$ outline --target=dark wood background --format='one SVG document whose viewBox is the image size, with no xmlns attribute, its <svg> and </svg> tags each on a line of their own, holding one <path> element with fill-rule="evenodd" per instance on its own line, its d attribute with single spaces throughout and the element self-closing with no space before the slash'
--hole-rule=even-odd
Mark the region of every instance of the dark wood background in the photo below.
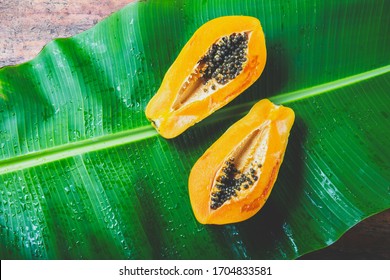
<svg viewBox="0 0 390 280">
<path fill-rule="evenodd" d="M 27 61 L 35 57 L 45 44 L 55 38 L 75 35 L 95 25 L 96 23 L 127 4 L 133 0 L 114 0 L 108 1 L 86 0 L 0 0 L 0 66 L 12 65 Z M 332 245 L 324 249 L 306 255 L 301 259 L 390 259 L 390 210 L 370 217 L 353 228 Z"/>
</svg>

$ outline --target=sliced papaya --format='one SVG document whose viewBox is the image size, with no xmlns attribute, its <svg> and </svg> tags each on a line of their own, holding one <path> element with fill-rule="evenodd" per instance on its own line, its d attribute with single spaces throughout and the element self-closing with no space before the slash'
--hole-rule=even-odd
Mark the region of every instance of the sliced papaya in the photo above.
<svg viewBox="0 0 390 280">
<path fill-rule="evenodd" d="M 197 220 L 203 224 L 226 224 L 243 221 L 253 216 L 262 208 L 270 194 L 277 177 L 284 156 L 289 135 L 295 116 L 292 109 L 274 104 L 268 100 L 264 99 L 255 104 L 248 114 L 230 127 L 199 159 L 192 168 L 189 178 L 189 192 L 192 209 Z"/>
<path fill-rule="evenodd" d="M 200 27 L 183 48 L 177 58 L 168 70 L 159 89 L 146 107 L 146 116 L 161 135 L 166 138 L 174 138 L 191 126 L 205 118 L 235 98 L 258 79 L 264 68 L 266 60 L 266 50 L 264 34 L 259 19 L 247 16 L 226 16 L 211 20 Z"/>
</svg>

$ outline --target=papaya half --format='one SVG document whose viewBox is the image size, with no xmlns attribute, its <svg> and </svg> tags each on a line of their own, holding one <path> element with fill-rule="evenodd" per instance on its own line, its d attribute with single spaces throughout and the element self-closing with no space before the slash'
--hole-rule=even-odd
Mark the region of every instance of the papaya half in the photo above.
<svg viewBox="0 0 390 280">
<path fill-rule="evenodd" d="M 264 99 L 255 104 L 248 114 L 231 126 L 199 159 L 192 168 L 189 178 L 189 193 L 192 209 L 197 220 L 203 224 L 225 224 L 243 221 L 251 217 L 259 211 L 265 203 L 270 194 L 277 177 L 284 156 L 289 135 L 295 116 L 292 109 L 274 104 L 268 100 Z"/>
<path fill-rule="evenodd" d="M 225 16 L 211 20 L 200 27 L 185 45 L 176 59 L 166 73 L 159 89 L 147 105 L 145 112 L 146 116 L 161 135 L 166 138 L 174 138 L 191 126 L 205 118 L 231 101 L 257 80 L 265 67 L 266 59 L 266 48 L 264 34 L 259 20 L 253 17 L 245 16 Z"/>
</svg>

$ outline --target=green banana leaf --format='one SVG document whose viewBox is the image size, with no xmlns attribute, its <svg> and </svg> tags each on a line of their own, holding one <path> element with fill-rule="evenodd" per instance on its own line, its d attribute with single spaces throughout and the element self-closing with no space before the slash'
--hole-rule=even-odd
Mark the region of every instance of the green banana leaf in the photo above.
<svg viewBox="0 0 390 280">
<path fill-rule="evenodd" d="M 164 1 L 149 0 L 130 4 L 89 30 L 71 38 L 53 40 L 36 58 L 26 63 L 0 69 L 0 258 L 5 259 L 291 259 L 332 244 L 347 230 L 367 217 L 390 207 L 390 124 L 388 107 L 390 103 L 390 0 L 271 1 L 245 0 Z M 158 135 L 144 116 L 145 106 L 158 88 L 167 69 L 196 29 L 209 20 L 224 15 L 250 15 L 260 19 L 266 36 L 268 59 L 264 73 L 256 83 L 231 103 L 175 139 L 167 140 Z M 191 167 L 209 146 L 233 123 L 242 117 L 254 103 L 263 98 L 294 108 L 296 116 L 283 164 L 272 194 L 262 210 L 246 222 L 222 226 L 201 225 L 194 218 L 188 197 L 187 182 Z"/>
</svg>

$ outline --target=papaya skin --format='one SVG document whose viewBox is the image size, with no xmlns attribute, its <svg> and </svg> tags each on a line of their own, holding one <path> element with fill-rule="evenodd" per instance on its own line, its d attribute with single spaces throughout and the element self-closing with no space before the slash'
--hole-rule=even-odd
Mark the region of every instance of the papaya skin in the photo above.
<svg viewBox="0 0 390 280">
<path fill-rule="evenodd" d="M 189 193 L 192 209 L 197 220 L 203 224 L 229 224 L 243 221 L 253 216 L 262 208 L 270 194 L 277 177 L 279 169 L 284 157 L 290 131 L 294 121 L 295 115 L 292 109 L 281 106 L 277 106 L 268 100 L 264 99 L 255 104 L 247 115 L 231 126 L 199 159 L 192 168 L 189 178 Z M 216 178 L 224 164 L 233 154 L 235 158 L 242 156 L 240 160 L 248 166 L 249 162 L 258 164 L 257 172 L 258 178 L 250 188 L 237 191 L 237 196 L 233 196 L 216 209 L 210 207 L 213 189 L 215 186 Z"/>
<path fill-rule="evenodd" d="M 159 89 L 147 105 L 145 112 L 146 116 L 162 137 L 169 138 L 173 138 L 179 135 L 192 126 L 227 104 L 241 93 L 257 80 L 261 74 L 265 66 L 266 60 L 266 48 L 264 34 L 259 20 L 253 17 L 245 16 L 227 16 L 214 19 L 206 23 L 199 28 L 190 39 L 183 48 L 176 59 L 166 73 Z M 186 104 L 181 105 L 178 101 L 178 96 L 183 88 L 183 86 L 190 78 L 202 58 L 207 53 L 211 46 L 223 37 L 240 32 L 248 34 L 246 54 L 247 59 L 243 64 L 242 71 L 233 79 L 224 85 L 219 86 L 216 90 L 207 96 L 198 99 Z"/>
</svg>

